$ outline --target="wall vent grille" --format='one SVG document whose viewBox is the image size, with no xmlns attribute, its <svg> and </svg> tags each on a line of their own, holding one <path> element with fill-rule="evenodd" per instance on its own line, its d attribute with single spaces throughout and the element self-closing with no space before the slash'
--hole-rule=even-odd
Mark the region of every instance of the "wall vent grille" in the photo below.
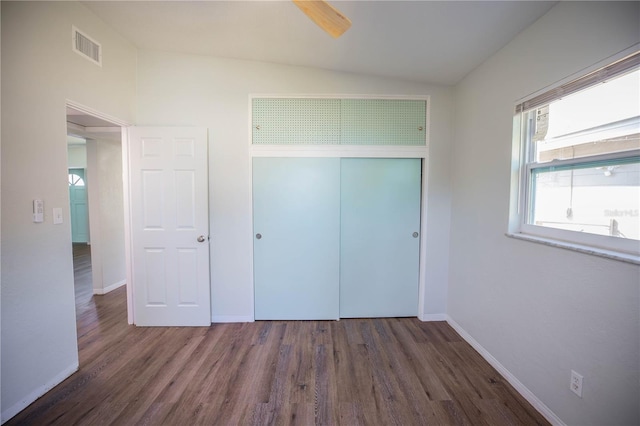
<svg viewBox="0 0 640 426">
<path fill-rule="evenodd" d="M 101 44 L 97 42 L 86 34 L 82 32 L 76 27 L 72 27 L 72 42 L 73 50 L 82 56 L 100 66 L 102 66 L 102 53 Z"/>
</svg>

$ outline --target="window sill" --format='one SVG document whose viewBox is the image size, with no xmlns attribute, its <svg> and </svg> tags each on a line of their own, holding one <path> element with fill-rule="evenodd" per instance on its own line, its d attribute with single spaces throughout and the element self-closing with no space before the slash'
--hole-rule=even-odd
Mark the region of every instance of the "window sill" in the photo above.
<svg viewBox="0 0 640 426">
<path fill-rule="evenodd" d="M 533 242 L 545 245 L 574 251 L 582 253 L 633 264 L 640 265 L 640 256 L 598 248 L 553 239 L 540 237 L 521 233 L 506 233 L 505 235 L 508 237 L 521 240 Z"/>
</svg>

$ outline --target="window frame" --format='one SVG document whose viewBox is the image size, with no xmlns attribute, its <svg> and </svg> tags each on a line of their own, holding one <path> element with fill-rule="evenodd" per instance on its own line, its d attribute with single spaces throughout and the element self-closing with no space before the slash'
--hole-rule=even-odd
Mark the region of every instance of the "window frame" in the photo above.
<svg viewBox="0 0 640 426">
<path fill-rule="evenodd" d="M 556 160 L 545 162 L 537 162 L 535 155 L 535 144 L 532 140 L 532 131 L 535 127 L 531 120 L 531 111 L 566 96 L 594 86 L 602 82 L 640 69 L 640 51 L 636 50 L 618 60 L 597 68 L 593 71 L 550 88 L 517 104 L 513 120 L 512 185 L 509 228 L 507 236 L 597 255 L 633 263 L 640 264 L 640 241 L 636 240 L 548 227 L 529 223 L 533 207 L 533 178 L 535 170 L 560 168 L 564 169 L 596 162 L 617 161 L 633 158 L 640 158 L 640 149 L 608 154 L 593 155 L 571 159 Z"/>
</svg>

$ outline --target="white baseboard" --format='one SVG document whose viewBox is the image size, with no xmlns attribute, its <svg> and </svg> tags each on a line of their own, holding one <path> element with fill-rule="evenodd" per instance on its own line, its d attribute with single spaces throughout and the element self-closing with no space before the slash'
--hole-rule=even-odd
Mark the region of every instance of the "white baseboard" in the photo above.
<svg viewBox="0 0 640 426">
<path fill-rule="evenodd" d="M 126 284 L 126 280 L 122 280 L 118 282 L 117 282 L 102 289 L 98 289 L 94 288 L 93 290 L 93 294 L 96 295 L 103 295 L 108 293 Z"/>
<path fill-rule="evenodd" d="M 447 315 L 446 320 L 453 329 L 468 343 L 494 368 L 514 387 L 517 392 L 521 395 L 539 412 L 553 425 L 558 426 L 566 426 L 566 424 L 524 385 L 507 369 L 458 324 L 451 318 Z"/>
<path fill-rule="evenodd" d="M 253 316 L 212 316 L 212 323 L 237 323 L 250 322 L 254 322 L 254 320 Z"/>
<path fill-rule="evenodd" d="M 72 374 L 78 370 L 79 364 L 76 362 L 58 374 L 47 383 L 39 387 L 6 410 L 2 411 L 1 416 L 1 423 L 4 423 L 16 415 L 47 392 L 70 376 Z"/>
<path fill-rule="evenodd" d="M 419 319 L 424 322 L 437 321 L 446 321 L 449 317 L 445 314 L 422 314 L 418 316 L 418 320 Z"/>
</svg>

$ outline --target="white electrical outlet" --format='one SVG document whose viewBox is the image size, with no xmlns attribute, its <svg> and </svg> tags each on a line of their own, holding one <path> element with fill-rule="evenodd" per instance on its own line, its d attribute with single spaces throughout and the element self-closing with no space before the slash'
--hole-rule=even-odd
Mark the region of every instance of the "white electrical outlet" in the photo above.
<svg viewBox="0 0 640 426">
<path fill-rule="evenodd" d="M 583 379 L 583 376 L 572 370 L 571 371 L 571 376 L 570 387 L 571 391 L 572 391 L 581 398 L 582 398 Z"/>
</svg>

